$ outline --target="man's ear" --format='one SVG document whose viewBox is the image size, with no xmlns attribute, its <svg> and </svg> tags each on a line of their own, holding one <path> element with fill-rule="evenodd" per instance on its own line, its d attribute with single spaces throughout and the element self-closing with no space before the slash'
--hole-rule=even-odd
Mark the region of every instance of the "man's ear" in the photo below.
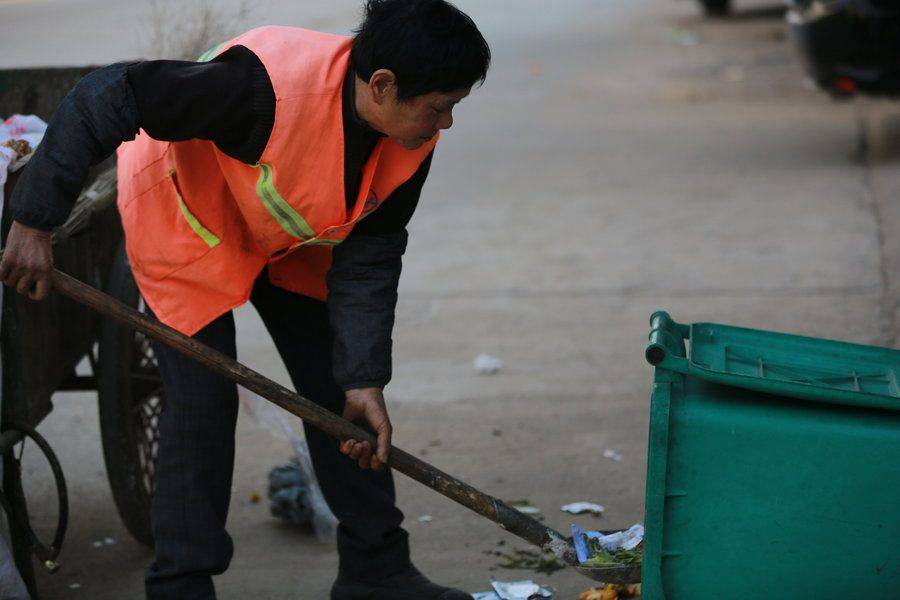
<svg viewBox="0 0 900 600">
<path fill-rule="evenodd" d="M 396 76 L 391 70 L 385 69 L 379 69 L 372 74 L 368 85 L 372 99 L 376 104 L 381 105 L 391 98 L 396 96 Z"/>
</svg>

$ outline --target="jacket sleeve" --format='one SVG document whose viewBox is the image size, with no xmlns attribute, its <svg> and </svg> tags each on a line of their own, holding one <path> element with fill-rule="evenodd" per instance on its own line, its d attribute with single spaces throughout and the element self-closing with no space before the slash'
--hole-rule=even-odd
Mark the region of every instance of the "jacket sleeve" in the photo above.
<svg viewBox="0 0 900 600">
<path fill-rule="evenodd" d="M 65 222 L 92 165 L 98 163 L 113 152 L 121 142 L 133 139 L 138 131 L 137 109 L 130 87 L 124 84 L 127 64 L 118 63 L 90 73 L 77 84 L 60 104 L 49 123 L 43 139 L 32 156 L 10 198 L 11 214 L 15 220 L 27 226 L 48 230 Z"/>
<path fill-rule="evenodd" d="M 327 277 L 329 314 L 334 334 L 333 367 L 336 383 L 345 390 L 369 387 L 385 387 L 392 376 L 392 334 L 402 262 L 408 239 L 406 227 L 418 203 L 422 187 L 430 169 L 433 153 L 425 161 L 413 177 L 401 186 L 374 212 L 357 225 L 344 242 L 334 248 L 332 266 Z"/>
<path fill-rule="evenodd" d="M 13 218 L 25 225 L 46 230 L 62 224 L 67 218 L 88 174 L 89 167 L 111 155 L 122 142 L 134 139 L 141 127 L 154 139 L 174 141 L 196 138 L 211 140 L 225 153 L 245 162 L 255 162 L 265 146 L 274 117 L 274 93 L 264 68 L 258 58 L 246 48 L 237 45 L 207 64 L 178 61 L 147 61 L 129 64 L 117 63 L 90 73 L 77 84 L 61 103 L 51 119 L 43 140 L 26 167 L 10 199 Z"/>
</svg>

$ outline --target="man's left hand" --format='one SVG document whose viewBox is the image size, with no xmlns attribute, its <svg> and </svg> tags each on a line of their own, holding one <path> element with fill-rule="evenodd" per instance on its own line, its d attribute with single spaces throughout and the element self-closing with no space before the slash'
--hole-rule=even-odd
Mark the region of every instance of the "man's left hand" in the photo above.
<svg viewBox="0 0 900 600">
<path fill-rule="evenodd" d="M 346 391 L 346 402 L 343 417 L 352 422 L 365 422 L 374 431 L 377 438 L 375 455 L 369 441 L 345 440 L 340 447 L 342 453 L 358 461 L 360 468 L 370 468 L 377 471 L 382 469 L 387 462 L 391 445 L 392 427 L 387 413 L 382 388 L 362 388 Z"/>
</svg>

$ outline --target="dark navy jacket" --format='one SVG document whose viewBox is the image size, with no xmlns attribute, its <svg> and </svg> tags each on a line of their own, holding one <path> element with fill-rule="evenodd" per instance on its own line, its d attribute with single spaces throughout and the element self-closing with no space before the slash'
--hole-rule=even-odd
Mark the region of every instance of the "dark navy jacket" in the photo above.
<svg viewBox="0 0 900 600">
<path fill-rule="evenodd" d="M 13 219 L 25 225 L 48 230 L 65 222 L 84 183 L 89 167 L 110 156 L 121 143 L 133 139 L 141 128 L 155 139 L 166 141 L 197 139 L 211 140 L 223 152 L 250 165 L 256 163 L 263 152 L 274 122 L 275 96 L 268 76 L 260 60 L 247 48 L 237 45 L 210 62 L 154 61 L 115 64 L 87 75 L 69 94 L 55 112 L 43 140 L 22 175 L 10 200 Z M 345 241 L 334 249 L 334 261 L 328 276 L 330 318 L 335 333 L 334 370 L 336 381 L 344 389 L 385 386 L 391 378 L 391 338 L 402 257 L 407 244 L 407 225 L 415 209 L 432 161 L 430 155 L 413 177 L 394 192 L 381 207 L 358 224 Z M 357 195 L 362 168 L 381 135 L 367 126 L 355 112 L 352 68 L 345 81 L 343 99 L 346 201 L 350 207 Z"/>
</svg>

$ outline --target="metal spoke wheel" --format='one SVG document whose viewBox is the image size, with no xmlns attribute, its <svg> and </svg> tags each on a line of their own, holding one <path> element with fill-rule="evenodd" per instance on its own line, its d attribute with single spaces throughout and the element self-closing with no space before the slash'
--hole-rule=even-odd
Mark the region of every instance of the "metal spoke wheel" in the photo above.
<svg viewBox="0 0 900 600">
<path fill-rule="evenodd" d="M 105 462 L 114 499 L 119 513 L 128 531 L 139 541 L 149 546 L 153 545 L 149 514 L 155 483 L 155 465 L 159 444 L 159 421 L 165 402 L 162 382 L 149 338 L 111 319 L 103 322 L 99 346 L 98 385 L 100 423 Z M 143 310 L 144 306 L 131 273 L 123 243 L 117 252 L 107 283 L 107 293 L 128 305 Z"/>
<path fill-rule="evenodd" d="M 130 388 L 132 395 L 130 406 L 133 421 L 137 429 L 136 440 L 140 464 L 141 484 L 143 490 L 151 499 L 154 491 L 155 464 L 159 443 L 159 420 L 163 406 L 164 391 L 149 338 L 138 332 L 131 332 L 132 352 L 131 368 L 129 372 L 130 386 L 126 383 L 125 387 Z"/>
</svg>

